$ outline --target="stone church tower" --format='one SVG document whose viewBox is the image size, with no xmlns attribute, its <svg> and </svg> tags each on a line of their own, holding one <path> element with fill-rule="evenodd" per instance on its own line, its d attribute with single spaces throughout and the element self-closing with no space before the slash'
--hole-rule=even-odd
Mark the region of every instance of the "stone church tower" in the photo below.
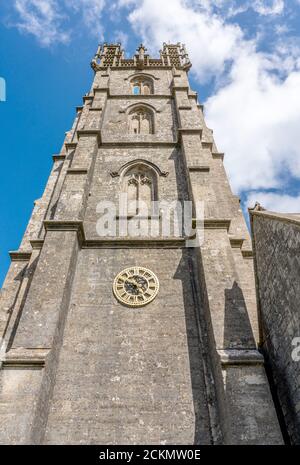
<svg viewBox="0 0 300 465">
<path fill-rule="evenodd" d="M 83 106 L 78 108 L 73 127 L 67 134 L 61 152 L 53 157 L 54 163 L 43 197 L 37 201 L 19 250 L 11 253 L 12 262 L 1 293 L 0 329 L 2 339 L 0 381 L 0 443 L 21 444 L 280 444 L 282 438 L 264 366 L 263 358 L 257 350 L 258 329 L 251 245 L 238 198 L 232 194 L 223 166 L 223 154 L 218 151 L 211 131 L 205 124 L 203 110 L 189 84 L 188 73 L 191 66 L 186 50 L 180 44 L 163 46 L 159 59 L 150 58 L 142 44 L 133 59 L 125 59 L 120 44 L 103 44 L 92 63 L 95 75 L 91 90 L 83 99 Z M 120 192 L 132 200 L 204 203 L 204 222 L 194 218 L 193 225 L 203 224 L 204 238 L 199 247 L 188 247 L 185 236 L 124 236 L 119 233 L 99 235 L 100 203 L 108 201 L 117 203 Z M 124 219 L 117 209 L 115 216 L 117 223 Z M 131 221 L 133 213 L 129 211 L 124 222 Z M 160 225 L 161 214 L 158 210 L 155 222 Z"/>
</svg>

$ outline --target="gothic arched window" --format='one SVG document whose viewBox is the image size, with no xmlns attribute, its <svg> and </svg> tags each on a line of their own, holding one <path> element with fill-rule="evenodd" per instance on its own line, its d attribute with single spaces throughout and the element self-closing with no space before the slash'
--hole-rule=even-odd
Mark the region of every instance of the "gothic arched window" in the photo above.
<svg viewBox="0 0 300 465">
<path fill-rule="evenodd" d="M 153 94 L 153 83 L 151 79 L 144 77 L 140 76 L 135 78 L 131 81 L 132 93 L 135 95 L 148 95 Z"/>
<path fill-rule="evenodd" d="M 139 107 L 141 108 L 136 108 L 129 113 L 129 130 L 130 134 L 154 134 L 153 114 L 151 111 L 143 107 Z"/>
<path fill-rule="evenodd" d="M 147 208 L 147 213 L 151 215 L 153 208 L 152 200 L 153 201 L 157 200 L 157 174 L 151 167 L 144 164 L 137 164 L 128 169 L 125 173 L 123 179 L 123 191 L 127 193 L 128 205 L 128 215 L 135 215 L 142 212 L 145 207 Z"/>
</svg>

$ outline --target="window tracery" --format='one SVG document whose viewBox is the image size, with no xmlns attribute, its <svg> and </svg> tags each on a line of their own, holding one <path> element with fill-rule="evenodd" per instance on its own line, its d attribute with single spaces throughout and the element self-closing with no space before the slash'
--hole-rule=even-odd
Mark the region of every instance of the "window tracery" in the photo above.
<svg viewBox="0 0 300 465">
<path fill-rule="evenodd" d="M 135 95 L 148 95 L 153 94 L 153 84 L 151 80 L 151 79 L 144 77 L 136 77 L 131 81 L 132 93 Z"/>
<path fill-rule="evenodd" d="M 128 205 L 128 212 L 129 216 L 139 213 L 143 213 L 143 209 L 146 208 L 146 213 L 151 215 L 152 209 L 152 202 L 157 200 L 157 174 L 149 166 L 142 164 L 137 164 L 132 167 L 125 173 L 123 181 L 123 190 L 127 193 Z"/>
</svg>

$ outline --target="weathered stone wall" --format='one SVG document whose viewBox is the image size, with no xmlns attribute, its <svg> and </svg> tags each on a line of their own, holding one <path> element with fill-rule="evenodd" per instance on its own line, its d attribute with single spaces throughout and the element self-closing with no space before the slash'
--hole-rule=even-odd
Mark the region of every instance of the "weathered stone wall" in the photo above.
<svg viewBox="0 0 300 465">
<path fill-rule="evenodd" d="M 143 134 L 135 136 L 136 142 L 156 142 L 161 141 L 174 143 L 175 137 L 175 129 L 174 125 L 175 115 L 175 111 L 173 103 L 170 99 L 154 99 L 150 96 L 142 100 L 137 98 L 133 99 L 122 98 L 116 99 L 110 99 L 108 102 L 102 127 L 103 131 L 103 143 L 115 142 L 116 133 L 118 133 L 118 143 L 127 142 L 132 142 L 132 135 L 128 131 L 128 113 L 133 106 L 142 103 L 153 112 L 154 118 L 154 126 L 155 130 L 153 134 Z"/>
<path fill-rule="evenodd" d="M 103 444 L 175 444 L 212 443 L 204 374 L 201 341 L 199 336 L 196 315 L 199 310 L 199 304 L 193 296 L 187 251 L 178 249 L 158 249 L 146 250 L 129 249 L 83 250 L 80 253 L 56 380 L 47 426 L 45 443 L 82 443 L 97 444 L 100 437 Z M 121 269 L 142 264 L 157 275 L 160 282 L 160 292 L 156 299 L 144 308 L 128 308 L 119 304 L 112 292 L 112 282 Z"/>
<path fill-rule="evenodd" d="M 110 95 L 125 96 L 132 94 L 131 81 L 135 76 L 143 76 L 151 78 L 153 82 L 154 95 L 170 95 L 173 76 L 172 70 L 168 69 L 164 70 L 163 69 L 153 69 L 138 71 L 140 70 L 126 69 L 119 69 L 116 73 L 111 70 L 108 73 L 101 71 L 96 74 L 93 88 L 103 88 L 106 82 L 107 77 L 109 77 L 109 83 Z M 142 98 L 147 98 L 146 96 Z"/>
<path fill-rule="evenodd" d="M 112 148 L 100 149 L 97 158 L 93 175 L 84 222 L 87 239 L 96 239 L 99 237 L 96 230 L 97 220 L 101 217 L 97 212 L 97 206 L 100 202 L 108 200 L 115 203 L 118 214 L 119 196 L 123 191 L 122 184 L 122 176 L 113 177 L 113 173 L 121 172 L 127 163 L 139 160 L 149 162 L 159 169 L 162 175 L 157 174 L 158 188 L 158 199 L 171 202 L 184 199 L 186 196 L 186 189 L 184 183 L 184 172 L 181 159 L 180 150 L 175 147 L 152 147 L 148 148 L 144 147 L 131 147 L 125 148 L 121 146 Z"/>
<path fill-rule="evenodd" d="M 300 313 L 299 309 L 300 291 L 300 215 L 283 215 L 262 211 L 250 210 L 252 223 L 252 230 L 254 245 L 257 289 L 260 309 L 261 346 L 267 357 L 272 373 L 273 379 L 289 435 L 293 444 L 300 444 L 300 361 L 293 359 L 292 353 L 299 343 L 293 345 L 294 338 L 300 338 Z"/>
</svg>

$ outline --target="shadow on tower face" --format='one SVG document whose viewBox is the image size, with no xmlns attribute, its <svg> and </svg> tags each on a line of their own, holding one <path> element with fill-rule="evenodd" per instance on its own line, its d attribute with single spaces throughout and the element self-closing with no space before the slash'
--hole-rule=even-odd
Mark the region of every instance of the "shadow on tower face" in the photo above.
<svg viewBox="0 0 300 465">
<path fill-rule="evenodd" d="M 221 288 L 219 294 L 220 299 L 219 306 L 222 330 L 216 335 L 212 322 L 212 312 L 216 303 L 208 298 L 208 292 L 205 272 L 203 266 L 201 249 L 184 249 L 182 261 L 174 278 L 182 280 L 187 331 L 187 339 L 190 361 L 190 370 L 195 416 L 195 444 L 203 443 L 203 437 L 205 433 L 205 426 L 204 409 L 210 426 L 212 444 L 247 444 L 263 443 L 268 437 L 268 421 L 261 418 L 265 411 L 272 407 L 268 393 L 268 388 L 263 366 L 252 364 L 245 366 L 230 364 L 225 367 L 221 362 L 219 349 L 251 349 L 256 351 L 255 339 L 250 322 L 246 303 L 243 292 L 236 280 L 230 288 Z M 199 372 L 203 384 L 199 390 Z M 194 327 L 194 332 L 190 332 L 190 325 Z M 273 418 L 266 413 L 266 418 Z M 203 406 L 203 397 L 205 404 L 205 410 Z M 197 328 L 198 334 L 194 334 Z"/>
<path fill-rule="evenodd" d="M 30 287 L 34 272 L 36 268 L 38 262 L 38 258 L 35 258 L 31 264 L 27 265 L 25 269 L 15 277 L 15 281 L 19 281 L 19 287 L 18 291 L 15 296 L 14 300 L 8 312 L 9 316 L 5 330 L 3 336 L 3 340 L 7 339 L 7 351 L 11 350 L 23 311 L 24 306 Z M 19 298 L 19 294 L 21 291 L 22 283 L 26 277 L 28 281 L 20 302 L 19 308 L 17 308 L 17 312 L 15 315 L 15 310 L 17 302 Z"/>
<path fill-rule="evenodd" d="M 249 318 L 246 304 L 242 290 L 237 282 L 235 280 L 231 288 L 225 289 L 224 293 L 225 295 L 224 322 L 223 348 L 227 349 L 244 349 L 249 348 L 254 349 L 256 345 L 254 336 Z"/>
<path fill-rule="evenodd" d="M 211 400 L 206 388 L 205 373 L 205 367 L 204 352 L 208 349 L 203 346 L 202 328 L 200 327 L 199 312 L 199 298 L 195 283 L 195 276 L 192 261 L 190 256 L 191 252 L 189 249 L 183 249 L 182 257 L 173 279 L 181 281 L 183 296 L 187 346 L 189 362 L 190 380 L 190 387 L 193 401 L 194 417 L 194 444 L 212 444 L 211 430 L 209 410 L 208 404 Z"/>
</svg>

